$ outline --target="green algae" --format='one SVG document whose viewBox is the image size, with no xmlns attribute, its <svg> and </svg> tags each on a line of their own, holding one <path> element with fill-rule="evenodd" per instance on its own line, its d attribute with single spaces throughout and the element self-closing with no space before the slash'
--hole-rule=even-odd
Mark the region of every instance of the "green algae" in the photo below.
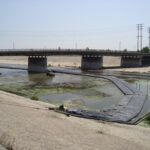
<svg viewBox="0 0 150 150">
<path fill-rule="evenodd" d="M 48 77 L 44 74 L 28 74 L 25 72 L 15 72 L 11 73 L 11 70 L 10 72 L 3 76 L 2 79 L 0 76 L 0 90 L 2 90 L 19 95 L 30 98 L 36 97 L 38 100 L 54 104 L 58 106 L 59 105 L 63 104 L 68 107 L 73 107 L 90 109 L 89 108 L 88 104 L 94 103 L 101 103 L 102 99 L 105 98 L 111 98 L 111 96 L 117 95 L 121 95 L 121 92 L 109 81 L 105 79 L 86 77 L 70 75 L 60 74 L 59 73 L 54 76 L 56 77 Z"/>
</svg>

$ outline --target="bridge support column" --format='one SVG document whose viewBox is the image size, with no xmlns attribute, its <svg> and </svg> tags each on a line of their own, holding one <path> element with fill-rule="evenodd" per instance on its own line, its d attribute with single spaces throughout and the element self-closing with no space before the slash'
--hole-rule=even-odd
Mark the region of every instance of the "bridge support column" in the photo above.
<svg viewBox="0 0 150 150">
<path fill-rule="evenodd" d="M 47 71 L 47 57 L 45 56 L 29 56 L 28 59 L 28 70 L 29 72 L 38 73 L 43 73 Z"/>
<path fill-rule="evenodd" d="M 150 56 L 143 56 L 142 59 L 142 66 L 150 66 Z"/>
<path fill-rule="evenodd" d="M 121 67 L 141 67 L 142 65 L 142 57 L 140 56 L 122 56 L 121 59 Z"/>
<path fill-rule="evenodd" d="M 103 57 L 101 56 L 92 56 L 84 55 L 86 56 L 82 56 L 81 69 L 84 70 L 100 70 L 98 69 L 102 68 L 103 61 Z"/>
</svg>

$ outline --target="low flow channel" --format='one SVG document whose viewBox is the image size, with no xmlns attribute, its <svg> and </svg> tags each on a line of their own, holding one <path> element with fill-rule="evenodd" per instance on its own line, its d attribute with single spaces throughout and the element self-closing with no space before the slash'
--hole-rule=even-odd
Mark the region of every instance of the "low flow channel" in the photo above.
<svg viewBox="0 0 150 150">
<path fill-rule="evenodd" d="M 109 80 L 115 84 L 121 91 L 124 95 L 122 96 L 120 96 L 120 101 L 114 108 L 110 109 L 105 109 L 98 112 L 88 110 L 78 109 L 67 109 L 65 110 L 65 114 L 70 115 L 87 118 L 101 120 L 105 120 L 114 122 L 125 123 L 130 123 L 131 120 L 139 115 L 143 107 L 146 100 L 146 96 L 142 94 L 142 92 L 138 90 L 128 83 L 123 80 L 119 79 L 115 77 L 109 76 L 105 76 L 89 74 L 85 74 L 65 71 L 61 71 L 56 69 L 52 69 L 53 72 L 60 73 L 71 74 L 81 76 L 86 76 L 96 78 L 103 78 Z M 131 122 L 134 123 L 137 121 L 137 120 L 133 121 Z"/>
<path fill-rule="evenodd" d="M 51 70 L 57 74 L 63 74 L 59 76 L 61 77 L 64 73 L 70 75 L 66 78 L 71 77 L 71 75 L 75 76 L 87 78 L 93 78 L 93 80 L 100 79 L 108 80 L 114 84 L 119 89 L 122 94 L 118 94 L 117 100 L 116 103 L 114 103 L 113 107 L 102 107 L 100 104 L 99 107 L 101 109 L 93 110 L 87 110 L 89 109 L 79 108 L 78 106 L 71 108 L 66 109 L 64 113 L 67 114 L 75 116 L 93 119 L 111 121 L 115 122 L 133 124 L 138 123 L 139 119 L 143 118 L 146 113 L 148 113 L 148 111 L 145 113 L 142 108 L 147 101 L 148 97 L 139 90 L 127 82 L 121 79 L 111 76 L 95 74 L 80 73 L 82 72 L 78 70 L 67 69 L 51 68 L 49 69 Z M 64 93 L 60 94 L 60 97 L 56 94 L 52 94 L 49 96 L 55 99 L 55 96 L 57 96 L 57 101 L 59 98 L 61 99 L 64 97 L 61 95 L 65 95 L 65 99 L 66 99 L 68 95 L 68 99 L 71 99 L 72 96 L 77 99 L 79 98 L 78 95 L 72 94 L 72 92 L 70 93 Z M 27 67 L 25 66 L 14 66 L 11 68 L 15 69 L 21 69 L 26 71 L 21 71 L 26 74 L 27 72 Z M 10 77 L 11 75 L 9 77 L 10 81 L 11 79 L 10 84 L 15 81 L 13 81 L 13 77 Z M 39 83 L 40 87 L 45 81 L 44 79 Z M 26 88 L 26 84 L 21 87 L 22 91 Z M 90 106 L 91 105 L 93 101 L 94 104 L 94 101 L 91 96 Z M 10 66 L 3 66 L 2 67 L 6 68 L 10 68 L 12 67 Z M 32 75 L 27 77 L 30 78 L 28 79 L 32 80 Z M 3 80 L 5 75 L 0 79 L 3 83 L 2 79 Z M 57 81 L 51 80 L 49 82 L 51 82 L 52 83 Z M 41 96 L 41 98 L 45 98 L 47 96 Z M 47 92 L 50 92 L 50 89 L 47 89 Z M 17 78 L 20 74 L 20 71 L 18 75 L 17 73 Z M 19 84 L 22 82 L 20 78 Z M 85 82 L 89 80 L 84 80 Z M 34 90 L 32 85 L 32 90 Z M 34 82 L 37 82 L 37 78 L 36 81 Z M 1 90 L 3 87 L 2 85 Z M 19 78 L 16 79 L 19 80 Z M 60 85 L 59 83 L 58 86 Z M 81 92 L 82 94 L 82 89 Z"/>
</svg>

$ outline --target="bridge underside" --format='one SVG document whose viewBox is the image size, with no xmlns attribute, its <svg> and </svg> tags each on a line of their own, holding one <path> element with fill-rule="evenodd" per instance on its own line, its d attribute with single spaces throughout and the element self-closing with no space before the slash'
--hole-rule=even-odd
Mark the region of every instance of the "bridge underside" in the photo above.
<svg viewBox="0 0 150 150">
<path fill-rule="evenodd" d="M 142 57 L 140 56 L 122 56 L 121 59 L 121 67 L 141 67 L 142 65 Z"/>
<path fill-rule="evenodd" d="M 28 59 L 28 71 L 34 73 L 43 73 L 47 71 L 47 57 L 45 56 L 29 56 Z"/>
<path fill-rule="evenodd" d="M 103 61 L 103 57 L 101 56 L 90 56 L 84 55 L 86 56 L 82 56 L 81 67 L 82 70 L 100 70 L 98 69 L 102 68 Z"/>
<path fill-rule="evenodd" d="M 95 55 L 83 55 L 82 58 L 81 65 L 81 69 L 84 70 L 98 70 L 102 68 L 103 66 L 103 56 Z M 30 72 L 39 73 L 43 73 L 47 71 L 47 57 L 45 56 L 29 56 L 28 59 L 28 71 Z M 121 67 L 137 67 L 146 66 L 150 66 L 150 56 L 122 56 L 121 59 Z"/>
</svg>

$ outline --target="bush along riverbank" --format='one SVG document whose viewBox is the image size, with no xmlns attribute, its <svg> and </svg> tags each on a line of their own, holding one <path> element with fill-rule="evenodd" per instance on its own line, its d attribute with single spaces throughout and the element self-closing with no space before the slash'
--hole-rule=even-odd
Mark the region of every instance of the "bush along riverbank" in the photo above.
<svg viewBox="0 0 150 150">
<path fill-rule="evenodd" d="M 150 128 L 150 114 L 148 115 L 147 116 L 139 125 Z"/>
</svg>

